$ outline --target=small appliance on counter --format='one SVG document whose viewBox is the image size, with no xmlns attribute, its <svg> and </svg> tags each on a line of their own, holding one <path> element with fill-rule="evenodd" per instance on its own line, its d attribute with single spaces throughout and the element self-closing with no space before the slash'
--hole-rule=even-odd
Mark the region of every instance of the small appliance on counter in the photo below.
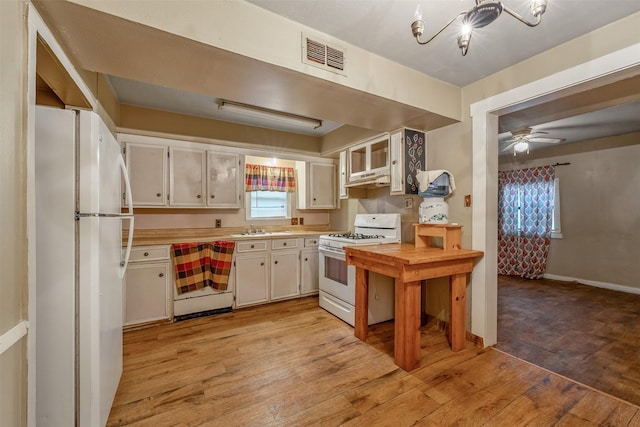
<svg viewBox="0 0 640 427">
<path fill-rule="evenodd" d="M 455 190 L 455 183 L 453 175 L 449 172 L 445 170 L 434 170 L 430 171 L 418 171 L 416 175 L 419 185 L 419 195 L 424 198 L 419 207 L 419 224 L 446 224 L 449 222 L 448 217 L 448 205 L 444 198 L 448 196 Z"/>
</svg>

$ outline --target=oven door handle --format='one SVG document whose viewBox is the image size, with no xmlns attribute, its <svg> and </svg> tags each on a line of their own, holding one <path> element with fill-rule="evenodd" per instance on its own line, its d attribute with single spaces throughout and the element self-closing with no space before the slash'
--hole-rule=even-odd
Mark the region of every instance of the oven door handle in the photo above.
<svg viewBox="0 0 640 427">
<path fill-rule="evenodd" d="M 319 252 L 324 255 L 327 256 L 338 259 L 344 260 L 345 258 L 345 254 L 344 250 L 340 248 L 335 248 L 322 246 L 319 248 Z"/>
</svg>

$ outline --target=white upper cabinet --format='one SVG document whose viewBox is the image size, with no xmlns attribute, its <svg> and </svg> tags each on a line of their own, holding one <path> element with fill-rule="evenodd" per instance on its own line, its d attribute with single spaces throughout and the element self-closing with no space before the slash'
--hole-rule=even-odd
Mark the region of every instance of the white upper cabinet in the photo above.
<svg viewBox="0 0 640 427">
<path fill-rule="evenodd" d="M 346 150 L 339 153 L 339 199 L 348 199 L 348 193 L 346 185 L 347 183 L 348 173 L 347 152 Z"/>
<path fill-rule="evenodd" d="M 337 206 L 337 192 L 336 165 L 332 163 L 300 162 L 296 162 L 297 177 L 298 209 L 335 209 Z"/>
<path fill-rule="evenodd" d="M 310 195 L 309 208 L 316 209 L 332 209 L 336 208 L 336 166 L 333 164 L 317 163 L 309 163 L 310 173 L 310 187 L 311 191 Z"/>
<path fill-rule="evenodd" d="M 167 179 L 167 159 L 168 147 L 164 145 L 141 144 L 135 143 L 127 143 L 125 152 L 126 160 L 126 165 L 129 172 L 131 187 L 133 205 L 137 207 L 155 207 L 166 206 L 168 202 L 166 187 Z"/>
<path fill-rule="evenodd" d="M 348 149 L 349 173 L 349 183 L 354 183 L 360 181 L 364 181 L 378 177 L 389 175 L 389 134 L 384 134 L 356 145 Z"/>
<path fill-rule="evenodd" d="M 182 207 L 205 207 L 205 185 L 204 176 L 206 159 L 204 150 L 198 149 L 169 147 L 169 161 L 170 179 L 169 190 L 170 196 L 169 198 L 171 206 Z"/>
<path fill-rule="evenodd" d="M 418 194 L 418 183 L 416 179 L 417 170 L 426 170 L 426 139 L 425 132 L 408 129 L 401 129 L 391 133 L 390 140 L 391 177 L 390 190 L 390 195 Z"/>
<path fill-rule="evenodd" d="M 403 160 L 403 152 L 404 148 L 402 131 L 391 132 L 390 139 L 390 177 L 391 181 L 390 186 L 390 194 L 404 194 Z"/>
<path fill-rule="evenodd" d="M 241 208 L 241 184 L 243 180 L 239 179 L 242 171 L 240 156 L 236 154 L 219 153 L 210 151 L 207 154 L 207 184 L 208 194 L 206 203 L 208 207 L 225 208 Z"/>
</svg>

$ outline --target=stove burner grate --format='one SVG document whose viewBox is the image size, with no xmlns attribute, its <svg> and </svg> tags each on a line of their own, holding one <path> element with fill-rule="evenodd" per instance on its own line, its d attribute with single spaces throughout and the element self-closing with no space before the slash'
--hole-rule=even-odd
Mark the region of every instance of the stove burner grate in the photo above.
<svg viewBox="0 0 640 427">
<path fill-rule="evenodd" d="M 350 239 L 354 240 L 371 239 L 378 239 L 386 237 L 382 235 L 370 235 L 359 233 L 355 233 L 349 232 L 347 233 L 329 234 L 329 237 L 336 237 Z"/>
</svg>

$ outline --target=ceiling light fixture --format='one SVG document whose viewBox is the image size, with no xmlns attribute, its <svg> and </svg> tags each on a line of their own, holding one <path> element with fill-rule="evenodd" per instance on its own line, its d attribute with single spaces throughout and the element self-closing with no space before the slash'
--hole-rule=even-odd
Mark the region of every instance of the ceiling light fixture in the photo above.
<svg viewBox="0 0 640 427">
<path fill-rule="evenodd" d="M 313 129 L 319 129 L 322 125 L 322 120 L 307 117 L 294 114 L 277 111 L 264 108 L 222 99 L 218 103 L 218 110 L 233 112 L 255 118 L 279 122 L 284 124 Z"/>
<path fill-rule="evenodd" d="M 541 23 L 542 16 L 545 12 L 547 7 L 547 0 L 532 0 L 530 6 L 531 12 L 535 19 L 533 22 L 529 21 L 510 9 L 499 1 L 476 0 L 476 5 L 467 11 L 463 11 L 453 18 L 442 28 L 429 39 L 423 42 L 420 38 L 424 31 L 424 22 L 422 18 L 422 11 L 420 5 L 417 6 L 414 18 L 414 22 L 411 25 L 412 32 L 417 41 L 420 45 L 424 45 L 430 42 L 460 17 L 462 17 L 462 28 L 458 37 L 458 46 L 461 50 L 462 55 L 466 57 L 473 30 L 485 27 L 497 19 L 503 11 L 507 13 L 521 22 L 531 27 L 534 27 Z"/>
<path fill-rule="evenodd" d="M 514 145 L 514 157 L 517 153 L 521 153 L 526 151 L 527 154 L 529 154 L 529 143 L 525 141 L 521 141 Z"/>
</svg>

